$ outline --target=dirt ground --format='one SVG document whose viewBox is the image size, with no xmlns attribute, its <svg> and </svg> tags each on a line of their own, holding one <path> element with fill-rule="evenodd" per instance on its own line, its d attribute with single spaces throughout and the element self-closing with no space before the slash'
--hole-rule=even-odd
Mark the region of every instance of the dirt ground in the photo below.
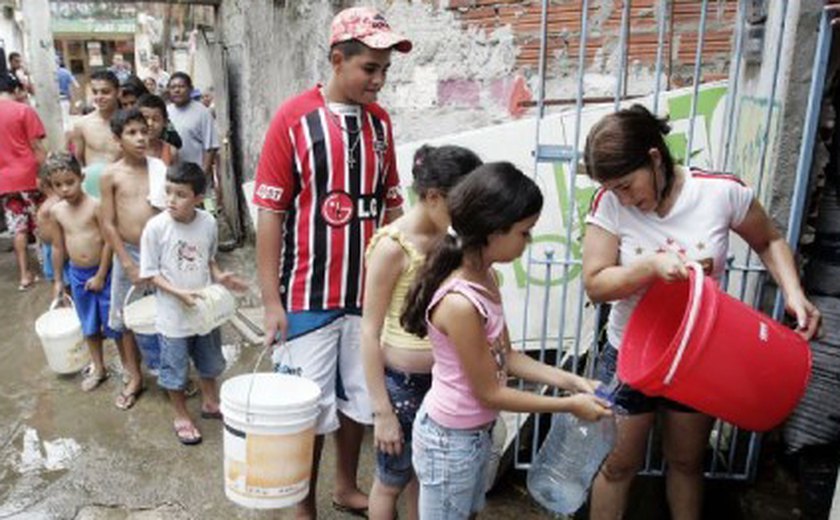
<svg viewBox="0 0 840 520">
<path fill-rule="evenodd" d="M 18 293 L 13 254 L 0 251 L 0 300 L 4 309 L 0 321 L 0 347 L 0 518 L 106 520 L 126 519 L 165 519 L 290 518 L 290 511 L 253 512 L 233 504 L 224 496 L 222 476 L 222 434 L 220 421 L 197 419 L 205 441 L 195 448 L 180 445 L 173 434 L 167 398 L 147 374 L 145 392 L 131 411 L 119 411 L 112 403 L 121 385 L 116 374 L 89 395 L 79 390 L 80 376 L 57 376 L 50 371 L 34 329 L 34 321 L 49 305 L 49 285 L 43 282 L 27 292 Z M 752 485 L 721 482 L 708 484 L 706 518 L 781 520 L 801 517 L 795 505 L 795 487 L 772 466 Z M 550 517 L 528 497 L 522 472 L 508 471 L 490 495 L 484 518 L 525 520 Z M 650 478 L 636 482 L 628 518 L 667 519 L 662 479 Z M 230 366 L 222 378 L 252 370 L 259 348 L 245 343 L 232 327 L 226 325 L 223 338 Z M 330 442 L 325 451 L 319 495 L 321 518 L 350 518 L 331 509 L 329 485 L 335 466 Z M 371 443 L 365 441 L 360 472 L 363 489 L 368 489 L 373 469 Z M 243 268 L 252 257 L 246 248 L 227 255 L 223 262 Z M 105 352 L 111 369 L 116 371 L 116 350 L 110 345 Z M 192 399 L 188 405 L 197 414 L 200 401 Z"/>
</svg>

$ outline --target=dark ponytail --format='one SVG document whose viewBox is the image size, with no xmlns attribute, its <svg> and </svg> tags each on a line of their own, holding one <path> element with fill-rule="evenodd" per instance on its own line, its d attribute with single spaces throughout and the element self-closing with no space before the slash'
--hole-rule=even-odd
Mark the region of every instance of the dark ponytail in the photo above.
<svg viewBox="0 0 840 520">
<path fill-rule="evenodd" d="M 481 159 L 472 151 L 463 147 L 451 145 L 436 147 L 424 145 L 415 152 L 412 169 L 413 180 L 413 189 L 422 199 L 430 189 L 434 189 L 445 194 L 469 173 L 482 164 Z"/>
<path fill-rule="evenodd" d="M 450 231 L 435 243 L 406 298 L 406 304 L 400 320 L 405 330 L 420 337 L 425 337 L 428 333 L 426 317 L 427 310 L 437 289 L 452 273 L 462 265 L 464 253 L 480 252 L 488 243 L 489 237 L 495 233 L 505 233 L 517 222 L 538 214 L 542 210 L 543 198 L 538 186 L 508 161 L 481 165 L 450 191 L 447 200 L 452 223 Z"/>
</svg>

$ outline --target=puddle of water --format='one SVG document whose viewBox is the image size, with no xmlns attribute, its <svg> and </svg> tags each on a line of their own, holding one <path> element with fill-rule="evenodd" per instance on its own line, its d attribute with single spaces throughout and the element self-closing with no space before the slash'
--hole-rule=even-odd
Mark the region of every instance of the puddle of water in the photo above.
<svg viewBox="0 0 840 520">
<path fill-rule="evenodd" d="M 41 441 L 38 434 L 37 430 L 28 427 L 24 430 L 22 448 L 15 469 L 22 474 L 41 471 L 56 471 L 68 469 L 81 452 L 81 447 L 76 440 L 68 438 L 61 438 L 51 441 Z"/>
</svg>

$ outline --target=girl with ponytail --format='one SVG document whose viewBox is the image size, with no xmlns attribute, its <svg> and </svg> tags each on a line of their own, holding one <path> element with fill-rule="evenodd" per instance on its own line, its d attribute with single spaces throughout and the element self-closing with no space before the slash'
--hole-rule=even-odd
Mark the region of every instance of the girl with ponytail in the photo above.
<svg viewBox="0 0 840 520">
<path fill-rule="evenodd" d="M 413 189 L 419 199 L 405 215 L 377 231 L 370 241 L 366 256 L 365 294 L 361 326 L 361 348 L 367 386 L 374 415 L 374 440 L 376 451 L 376 471 L 369 499 L 368 513 L 370 518 L 392 520 L 395 516 L 397 499 L 405 488 L 408 519 L 417 519 L 417 483 L 411 464 L 411 433 L 414 416 L 431 384 L 432 353 L 429 342 L 405 331 L 399 321 L 408 290 L 432 245 L 446 230 L 450 222 L 446 202 L 446 193 L 482 162 L 472 151 L 456 146 L 423 146 L 415 154 L 413 164 Z"/>
<path fill-rule="evenodd" d="M 641 295 L 655 279 L 676 280 L 688 278 L 686 263 L 690 259 L 702 265 L 709 276 L 719 280 L 725 269 L 730 229 L 742 237 L 758 254 L 783 292 L 790 313 L 797 317 L 800 335 L 809 339 L 817 329 L 820 312 L 805 298 L 791 251 L 750 189 L 735 176 L 711 173 L 675 165 L 664 140 L 669 130 L 666 120 L 657 118 L 640 104 L 608 115 L 593 126 L 587 138 L 584 153 L 587 174 L 602 186 L 593 199 L 583 244 L 583 283 L 590 299 L 596 302 L 613 302 L 607 326 L 607 343 L 598 362 L 598 378 L 608 384 L 615 376 L 618 351 L 626 324 Z M 593 520 L 622 518 L 633 477 L 642 466 L 648 435 L 658 409 L 664 412 L 663 454 L 666 462 L 668 502 L 674 519 L 701 519 L 704 453 L 714 419 L 685 406 L 662 398 L 651 398 L 623 384 L 614 403 L 629 412 L 619 418 L 617 444 L 604 463 L 593 485 L 590 513 Z"/>
<path fill-rule="evenodd" d="M 530 232 L 539 217 L 543 200 L 537 185 L 509 163 L 499 162 L 480 166 L 449 193 L 448 203 L 451 225 L 433 248 L 409 293 L 401 321 L 406 330 L 430 341 L 434 360 L 432 384 L 415 419 L 412 442 L 414 467 L 420 484 L 419 517 L 439 519 L 467 518 L 483 509 L 485 474 L 491 444 L 490 433 L 499 411 L 528 412 L 570 412 L 583 419 L 593 421 L 611 413 L 607 403 L 592 394 L 597 383 L 534 360 L 523 353 L 512 350 L 502 308 L 501 294 L 491 267 L 498 262 L 511 262 L 520 256 L 530 241 Z M 508 374 L 578 393 L 567 397 L 534 394 L 506 386 Z"/>
</svg>

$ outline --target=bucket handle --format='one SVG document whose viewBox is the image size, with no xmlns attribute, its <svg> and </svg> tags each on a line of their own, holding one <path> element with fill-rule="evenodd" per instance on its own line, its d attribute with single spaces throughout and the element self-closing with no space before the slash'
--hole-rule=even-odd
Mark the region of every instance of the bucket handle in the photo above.
<svg viewBox="0 0 840 520">
<path fill-rule="evenodd" d="M 256 373 L 259 367 L 267 353 L 271 352 L 275 349 L 279 349 L 282 357 L 282 349 L 286 344 L 281 342 L 276 342 L 264 347 L 259 355 L 252 371 L 252 376 Z M 249 424 L 251 422 L 250 401 L 254 383 L 254 377 L 252 377 L 249 384 L 246 399 L 246 420 Z M 286 349 L 291 365 L 292 361 L 290 349 Z"/>
<path fill-rule="evenodd" d="M 702 300 L 704 273 L 703 268 L 698 262 L 686 262 L 687 267 L 695 271 L 695 275 L 693 281 L 692 301 L 690 303 L 689 314 L 685 329 L 676 353 L 669 370 L 664 379 L 664 385 L 670 385 L 681 362 L 686 348 L 694 329 Z"/>
<path fill-rule="evenodd" d="M 127 292 L 123 302 L 124 307 L 128 306 L 128 305 L 131 300 L 131 298 L 138 289 L 138 285 L 132 284 Z M 143 291 L 148 291 L 148 285 L 143 286 Z M 144 292 L 144 296 L 148 294 Z"/>
<path fill-rule="evenodd" d="M 51 303 L 48 309 L 50 311 L 54 310 L 63 300 L 69 301 L 71 309 L 75 310 L 75 304 L 72 298 L 69 294 L 63 293 L 56 297 Z"/>
</svg>

